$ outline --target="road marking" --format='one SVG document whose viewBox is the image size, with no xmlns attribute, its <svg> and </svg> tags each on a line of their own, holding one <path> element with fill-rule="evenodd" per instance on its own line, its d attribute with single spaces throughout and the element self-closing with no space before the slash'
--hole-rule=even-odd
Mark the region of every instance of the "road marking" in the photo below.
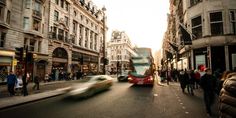
<svg viewBox="0 0 236 118">
<path fill-rule="evenodd" d="M 181 102 L 180 98 L 178 101 Z"/>
<path fill-rule="evenodd" d="M 186 111 L 185 114 L 189 114 L 190 113 Z"/>
<path fill-rule="evenodd" d="M 184 103 L 181 102 L 180 104 L 182 105 Z"/>
<path fill-rule="evenodd" d="M 152 95 L 155 97 L 156 97 L 159 95 L 157 94 Z"/>
<path fill-rule="evenodd" d="M 183 105 L 182 109 L 186 109 L 185 105 L 184 107 Z"/>
</svg>

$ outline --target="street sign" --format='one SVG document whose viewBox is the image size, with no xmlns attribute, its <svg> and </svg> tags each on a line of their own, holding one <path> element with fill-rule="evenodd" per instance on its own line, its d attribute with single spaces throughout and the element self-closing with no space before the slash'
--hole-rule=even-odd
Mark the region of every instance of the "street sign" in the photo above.
<svg viewBox="0 0 236 118">
<path fill-rule="evenodd" d="M 16 66 L 18 61 L 17 59 L 14 59 L 12 60 L 13 66 Z"/>
</svg>

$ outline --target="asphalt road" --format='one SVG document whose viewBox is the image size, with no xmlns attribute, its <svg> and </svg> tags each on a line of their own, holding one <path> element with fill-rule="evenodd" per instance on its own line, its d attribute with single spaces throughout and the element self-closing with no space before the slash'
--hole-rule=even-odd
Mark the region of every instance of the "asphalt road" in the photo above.
<svg viewBox="0 0 236 118">
<path fill-rule="evenodd" d="M 74 100 L 64 99 L 64 95 L 47 99 L 11 108 L 0 111 L 0 118 L 191 118 L 207 118 L 202 98 L 202 93 L 199 89 L 195 91 L 195 97 L 187 94 L 183 94 L 179 87 L 178 83 L 172 83 L 168 86 L 162 86 L 156 85 L 152 88 L 147 86 L 134 86 L 130 84 L 125 82 L 121 83 L 115 82 L 111 89 L 95 95 L 89 98 L 83 99 Z"/>
</svg>

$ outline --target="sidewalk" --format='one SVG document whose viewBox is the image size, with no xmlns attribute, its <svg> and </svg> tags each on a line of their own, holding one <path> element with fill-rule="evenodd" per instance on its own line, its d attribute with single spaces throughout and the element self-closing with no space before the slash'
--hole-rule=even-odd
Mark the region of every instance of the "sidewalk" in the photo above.
<svg viewBox="0 0 236 118">
<path fill-rule="evenodd" d="M 28 92 L 29 94 L 28 96 L 24 96 L 18 91 L 15 96 L 10 97 L 8 91 L 7 92 L 7 87 L 6 85 L 2 86 L 0 86 L 0 110 L 3 109 L 19 105 L 27 103 L 34 101 L 42 100 L 42 99 L 60 95 L 64 93 L 65 90 L 69 89 L 70 85 L 71 85 L 74 83 L 80 82 L 82 80 L 71 80 L 69 81 L 56 81 L 44 83 L 40 83 L 40 90 L 33 90 L 32 86 L 33 88 L 34 83 L 29 83 L 27 87 Z"/>
</svg>

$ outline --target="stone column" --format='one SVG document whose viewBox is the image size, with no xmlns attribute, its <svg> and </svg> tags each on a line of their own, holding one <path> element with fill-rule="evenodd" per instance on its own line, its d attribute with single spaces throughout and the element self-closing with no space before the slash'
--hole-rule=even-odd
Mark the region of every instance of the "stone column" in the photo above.
<svg viewBox="0 0 236 118">
<path fill-rule="evenodd" d="M 208 55 L 207 56 L 208 68 L 212 69 L 211 58 L 211 47 L 209 45 L 207 48 Z"/>
<path fill-rule="evenodd" d="M 225 51 L 224 49 L 225 53 L 225 59 L 226 69 L 227 71 L 230 70 L 229 63 L 229 52 L 228 45 L 224 46 Z"/>
<path fill-rule="evenodd" d="M 69 48 L 68 53 L 68 59 L 67 72 L 69 72 L 70 74 L 71 70 L 72 58 L 72 52 Z"/>
<path fill-rule="evenodd" d="M 191 49 L 190 54 L 191 58 L 190 56 L 191 60 L 191 68 L 190 69 L 194 70 L 195 69 L 194 66 L 194 56 L 193 49 Z"/>
</svg>

